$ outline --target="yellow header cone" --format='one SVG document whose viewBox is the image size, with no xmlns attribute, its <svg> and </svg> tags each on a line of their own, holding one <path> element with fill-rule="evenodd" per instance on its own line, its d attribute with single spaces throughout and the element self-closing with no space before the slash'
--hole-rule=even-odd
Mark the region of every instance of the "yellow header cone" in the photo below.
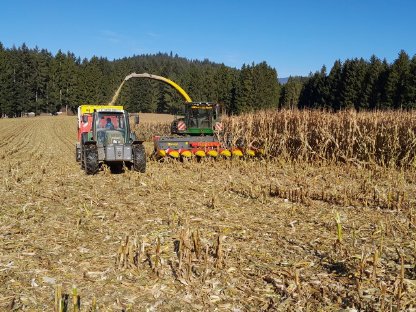
<svg viewBox="0 0 416 312">
<path fill-rule="evenodd" d="M 249 157 L 254 157 L 255 155 L 255 151 L 251 149 L 247 149 L 246 151 L 246 155 L 251 156 Z"/>
<path fill-rule="evenodd" d="M 209 150 L 207 153 L 208 156 L 212 157 L 216 157 L 218 156 L 218 152 L 215 150 Z"/>
<path fill-rule="evenodd" d="M 205 157 L 206 155 L 204 151 L 200 150 L 199 150 L 195 152 L 195 155 L 201 157 Z"/>
<path fill-rule="evenodd" d="M 225 149 L 221 151 L 220 154 L 221 155 L 225 157 L 231 157 L 231 152 L 229 150 Z"/>
<path fill-rule="evenodd" d="M 173 150 L 168 153 L 169 155 L 170 156 L 174 158 L 178 158 L 179 156 L 179 152 L 175 150 Z"/>
<path fill-rule="evenodd" d="M 232 151 L 232 155 L 238 157 L 242 157 L 243 155 L 242 151 L 238 149 L 236 149 Z"/>
<path fill-rule="evenodd" d="M 192 154 L 189 150 L 184 150 L 186 151 L 181 152 L 181 156 L 184 157 L 189 158 L 193 155 Z"/>
</svg>

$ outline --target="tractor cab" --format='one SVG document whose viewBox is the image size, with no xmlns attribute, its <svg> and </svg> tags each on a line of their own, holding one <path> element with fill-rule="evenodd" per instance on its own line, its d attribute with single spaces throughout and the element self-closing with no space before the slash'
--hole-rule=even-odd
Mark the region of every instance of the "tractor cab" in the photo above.
<svg viewBox="0 0 416 312">
<path fill-rule="evenodd" d="M 216 103 L 208 102 L 186 102 L 184 105 L 184 109 L 183 116 L 185 117 L 177 118 L 173 121 L 171 129 L 172 134 L 195 135 L 212 135 L 220 122 L 220 105 Z"/>
</svg>

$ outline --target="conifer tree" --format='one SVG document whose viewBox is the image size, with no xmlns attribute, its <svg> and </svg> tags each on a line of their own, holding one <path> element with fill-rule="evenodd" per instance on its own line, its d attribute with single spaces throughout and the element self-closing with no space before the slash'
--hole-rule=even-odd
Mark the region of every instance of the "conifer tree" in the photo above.
<svg viewBox="0 0 416 312">
<path fill-rule="evenodd" d="M 279 107 L 282 108 L 286 108 L 293 109 L 297 107 L 298 107 L 300 94 L 301 93 L 305 78 L 304 80 L 302 77 L 294 77 L 290 76 L 287 81 L 282 87 L 281 90 L 280 103 Z"/>
<path fill-rule="evenodd" d="M 404 96 L 406 104 L 406 108 L 412 109 L 416 109 L 416 55 L 412 57 L 409 68 L 409 73 L 407 79 L 405 83 L 405 92 L 404 90 L 405 95 Z"/>
<path fill-rule="evenodd" d="M 410 61 L 409 57 L 406 52 L 402 50 L 399 54 L 398 58 L 394 61 L 389 72 L 387 83 L 386 87 L 390 102 L 392 107 L 396 109 L 399 108 L 406 108 L 406 99 L 405 95 L 406 87 L 406 82 L 408 81 L 410 73 Z"/>
<path fill-rule="evenodd" d="M 342 64 L 340 60 L 336 60 L 328 76 L 328 88 L 329 90 L 328 103 L 332 110 L 337 111 L 341 109 L 341 97 L 342 75 Z"/>
<path fill-rule="evenodd" d="M 248 65 L 243 64 L 242 68 L 241 68 L 239 76 L 239 81 L 236 90 L 236 112 L 238 113 L 250 111 L 253 109 L 254 99 L 254 93 L 253 76 L 252 67 Z"/>
</svg>

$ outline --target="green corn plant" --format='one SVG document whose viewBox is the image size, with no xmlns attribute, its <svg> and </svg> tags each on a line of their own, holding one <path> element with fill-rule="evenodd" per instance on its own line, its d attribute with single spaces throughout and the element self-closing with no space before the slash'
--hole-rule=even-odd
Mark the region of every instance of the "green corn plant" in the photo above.
<svg viewBox="0 0 416 312">
<path fill-rule="evenodd" d="M 55 292 L 55 307 L 54 312 L 60 312 L 63 310 L 61 309 L 62 303 L 62 285 L 58 284 L 60 285 L 56 285 Z"/>
<path fill-rule="evenodd" d="M 92 300 L 92 303 L 90 311 L 93 312 L 97 312 L 97 308 L 96 297 L 94 296 Z"/>
<path fill-rule="evenodd" d="M 335 215 L 335 219 L 337 226 L 337 241 L 338 243 L 342 243 L 342 228 L 341 219 L 339 214 L 336 210 Z"/>
<path fill-rule="evenodd" d="M 80 310 L 80 295 L 79 297 L 78 292 L 76 287 L 74 284 L 72 292 L 73 306 L 73 311 L 75 312 L 79 312 Z"/>
</svg>

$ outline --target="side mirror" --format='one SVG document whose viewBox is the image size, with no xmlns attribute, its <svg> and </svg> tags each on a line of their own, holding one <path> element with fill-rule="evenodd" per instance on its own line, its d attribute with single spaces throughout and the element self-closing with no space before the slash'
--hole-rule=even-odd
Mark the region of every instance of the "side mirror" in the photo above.
<svg viewBox="0 0 416 312">
<path fill-rule="evenodd" d="M 170 113 L 171 115 L 175 115 L 175 116 L 179 114 L 179 109 L 177 107 L 171 106 L 170 109 Z"/>
<path fill-rule="evenodd" d="M 215 107 L 215 117 L 216 121 L 218 119 L 220 119 L 221 115 L 221 109 L 220 105 L 217 104 Z"/>
<path fill-rule="evenodd" d="M 139 115 L 135 115 L 134 118 L 134 122 L 137 126 L 139 124 L 140 120 Z"/>
</svg>

